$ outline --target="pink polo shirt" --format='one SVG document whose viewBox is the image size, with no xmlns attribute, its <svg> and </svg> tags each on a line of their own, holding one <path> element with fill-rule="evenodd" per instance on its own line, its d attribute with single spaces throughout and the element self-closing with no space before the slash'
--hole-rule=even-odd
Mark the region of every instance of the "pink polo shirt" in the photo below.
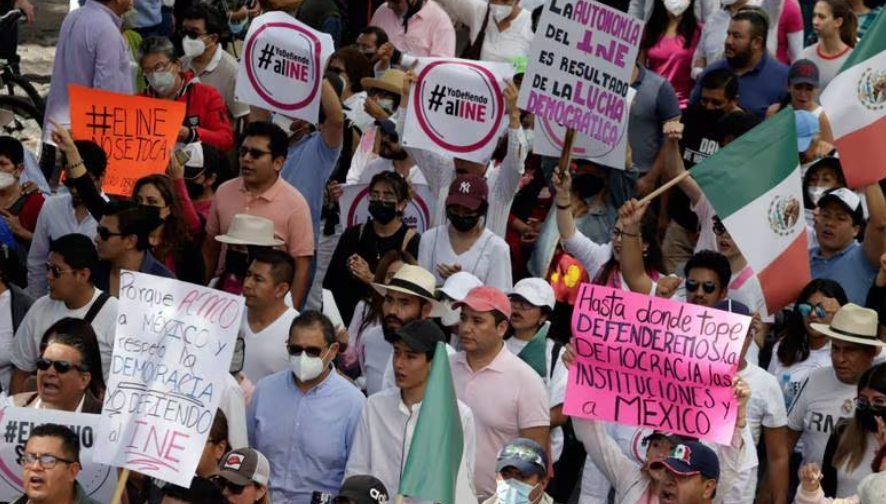
<svg viewBox="0 0 886 504">
<path fill-rule="evenodd" d="M 235 214 L 247 214 L 266 218 L 274 222 L 275 237 L 285 242 L 285 248 L 293 258 L 303 256 L 314 256 L 314 243 L 312 222 L 309 208 L 305 199 L 298 190 L 281 178 L 262 194 L 254 197 L 246 190 L 242 178 L 238 177 L 221 185 L 216 192 L 206 224 L 206 239 L 213 239 L 217 235 L 226 233 Z M 219 272 L 223 265 L 223 256 L 219 262 Z"/>
<path fill-rule="evenodd" d="M 475 372 L 469 365 L 464 352 L 459 352 L 450 356 L 454 386 L 457 398 L 470 407 L 474 414 L 476 429 L 476 453 L 474 467 L 475 492 L 482 497 L 494 495 L 496 488 L 496 455 L 506 442 L 519 436 L 520 430 L 536 427 L 550 426 L 550 410 L 548 397 L 544 383 L 537 373 L 503 344 L 499 353 L 489 365 Z"/>
<path fill-rule="evenodd" d="M 444 10 L 434 1 L 428 0 L 420 11 L 411 17 L 408 22 L 408 29 L 404 30 L 403 21 L 384 3 L 375 12 L 369 24 L 385 30 L 391 43 L 400 51 L 414 57 L 455 57 L 455 31 L 451 20 Z"/>
</svg>

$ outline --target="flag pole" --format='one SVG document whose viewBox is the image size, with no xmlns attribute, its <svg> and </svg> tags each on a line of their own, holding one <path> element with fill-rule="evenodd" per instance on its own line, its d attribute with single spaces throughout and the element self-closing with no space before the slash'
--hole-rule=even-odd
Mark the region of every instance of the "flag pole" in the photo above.
<svg viewBox="0 0 886 504">
<path fill-rule="evenodd" d="M 689 176 L 690 172 L 687 170 L 679 174 L 669 181 L 646 196 L 642 198 L 639 202 L 641 204 L 645 203 L 650 202 L 657 197 L 672 187 L 676 185 Z"/>
<path fill-rule="evenodd" d="M 399 493 L 395 495 L 394 504 L 403 504 L 404 502 L 404 496 L 401 494 Z"/>
<path fill-rule="evenodd" d="M 123 468 L 120 473 L 116 487 L 112 498 L 109 504 L 120 504 L 130 472 L 130 468 Z"/>
<path fill-rule="evenodd" d="M 572 149 L 574 144 L 576 132 L 574 128 L 568 128 L 566 131 L 558 166 L 558 173 L 561 178 L 568 171 L 572 156 Z"/>
</svg>

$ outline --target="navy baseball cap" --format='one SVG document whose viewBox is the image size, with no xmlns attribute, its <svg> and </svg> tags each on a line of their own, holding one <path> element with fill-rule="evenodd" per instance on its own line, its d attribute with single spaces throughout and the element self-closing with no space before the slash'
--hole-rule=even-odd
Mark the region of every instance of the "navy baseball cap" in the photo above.
<svg viewBox="0 0 886 504">
<path fill-rule="evenodd" d="M 534 474 L 545 475 L 547 471 L 548 460 L 546 450 L 535 441 L 525 438 L 515 438 L 510 441 L 502 448 L 498 454 L 497 459 L 496 471 L 500 472 L 507 467 L 515 467 L 524 477 Z"/>
<path fill-rule="evenodd" d="M 682 476 L 689 476 L 700 475 L 708 479 L 718 480 L 720 473 L 719 461 L 715 452 L 710 448 L 699 442 L 687 442 L 676 446 L 666 459 L 654 462 L 650 465 L 650 469 L 654 470 L 667 469 L 674 474 Z"/>
</svg>

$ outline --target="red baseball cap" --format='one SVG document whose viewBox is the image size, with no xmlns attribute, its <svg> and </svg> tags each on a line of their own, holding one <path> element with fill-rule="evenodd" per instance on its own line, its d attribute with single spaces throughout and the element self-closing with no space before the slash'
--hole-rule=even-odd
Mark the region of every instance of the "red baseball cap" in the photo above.
<svg viewBox="0 0 886 504">
<path fill-rule="evenodd" d="M 484 178 L 474 175 L 462 175 L 453 180 L 450 186 L 447 198 L 445 202 L 446 207 L 453 205 L 458 205 L 463 206 L 472 211 L 478 210 L 488 198 L 488 187 Z"/>
<path fill-rule="evenodd" d="M 453 304 L 453 308 L 457 309 L 463 306 L 467 306 L 477 311 L 483 312 L 498 311 L 505 315 L 509 320 L 511 316 L 511 304 L 509 298 L 501 291 L 495 287 L 487 286 L 480 286 L 472 289 L 462 301 Z"/>
</svg>

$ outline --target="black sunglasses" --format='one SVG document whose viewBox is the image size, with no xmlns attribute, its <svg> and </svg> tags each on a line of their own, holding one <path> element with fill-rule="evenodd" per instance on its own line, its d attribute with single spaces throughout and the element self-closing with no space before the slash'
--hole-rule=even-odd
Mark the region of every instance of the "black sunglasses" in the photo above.
<svg viewBox="0 0 886 504">
<path fill-rule="evenodd" d="M 256 160 L 261 158 L 272 153 L 269 151 L 265 151 L 260 149 L 245 147 L 246 146 L 239 148 L 239 156 L 244 157 L 248 154 L 251 158 Z"/>
<path fill-rule="evenodd" d="M 107 228 L 103 226 L 98 226 L 96 231 L 98 236 L 104 241 L 108 240 L 114 236 L 123 236 L 123 233 L 119 232 L 112 232 Z"/>
<path fill-rule="evenodd" d="M 717 288 L 716 284 L 712 281 L 708 281 L 701 283 L 696 280 L 686 280 L 685 285 L 687 292 L 693 292 L 697 291 L 700 286 L 706 294 L 710 294 L 714 292 Z"/>
<path fill-rule="evenodd" d="M 234 484 L 223 477 L 219 476 L 214 476 L 211 481 L 218 487 L 220 491 L 224 491 L 226 487 L 232 495 L 241 495 L 247 486 Z"/>
<path fill-rule="evenodd" d="M 315 347 L 305 347 L 298 345 L 287 344 L 287 348 L 289 355 L 294 356 L 298 356 L 304 353 L 311 357 L 320 357 L 324 352 L 323 348 Z"/>
<path fill-rule="evenodd" d="M 40 371 L 47 371 L 51 366 L 60 374 L 64 374 L 72 370 L 82 371 L 81 367 L 73 364 L 68 361 L 60 361 L 62 360 L 55 361 L 42 357 L 37 359 L 36 366 Z"/>
</svg>

